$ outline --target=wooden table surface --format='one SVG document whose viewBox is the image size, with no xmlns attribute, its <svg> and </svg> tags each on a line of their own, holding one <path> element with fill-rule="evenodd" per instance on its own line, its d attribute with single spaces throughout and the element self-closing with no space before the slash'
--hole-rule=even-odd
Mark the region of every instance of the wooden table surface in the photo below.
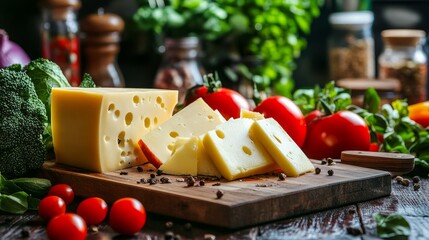
<svg viewBox="0 0 429 240">
<path fill-rule="evenodd" d="M 412 232 L 409 239 L 429 239 L 429 179 L 421 179 L 421 187 L 418 191 L 414 191 L 412 186 L 406 187 L 399 184 L 392 180 L 392 192 L 390 196 L 369 201 L 305 215 L 247 228 L 231 231 L 181 220 L 157 215 L 149 215 L 145 227 L 137 234 L 131 237 L 121 236 L 111 230 L 107 223 L 102 224 L 94 231 L 89 230 L 88 239 L 165 239 L 166 231 L 171 231 L 182 239 L 376 239 L 376 226 L 372 217 L 373 213 L 398 213 L 405 217 L 411 225 Z M 0 239 L 46 239 L 46 226 L 34 210 L 21 215 L 0 214 Z M 364 235 L 355 236 L 346 232 L 349 227 L 363 229 Z M 78 198 L 67 210 L 73 211 L 80 200 Z M 165 226 L 167 221 L 173 223 L 173 227 L 169 229 Z"/>
</svg>

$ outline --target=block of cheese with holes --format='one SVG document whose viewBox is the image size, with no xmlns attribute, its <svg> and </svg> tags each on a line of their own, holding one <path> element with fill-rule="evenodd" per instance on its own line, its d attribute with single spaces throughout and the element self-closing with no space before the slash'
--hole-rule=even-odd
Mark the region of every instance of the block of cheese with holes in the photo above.
<svg viewBox="0 0 429 240">
<path fill-rule="evenodd" d="M 175 143 L 175 139 L 179 137 L 188 137 L 199 136 L 214 128 L 225 121 L 221 114 L 217 110 L 215 111 L 200 98 L 184 108 L 167 121 L 141 137 L 141 139 L 138 143 L 148 161 L 152 163 L 157 169 L 166 161 L 170 158 Z"/>
<path fill-rule="evenodd" d="M 255 121 L 250 130 L 250 136 L 254 139 L 262 144 L 287 176 L 295 177 L 314 170 L 314 166 L 304 153 L 292 139 L 284 130 L 279 123 L 272 118 L 268 118 L 261 120 Z"/>
<path fill-rule="evenodd" d="M 98 172 L 106 172 L 125 168 L 137 165 L 146 161 L 139 148 L 137 142 L 143 134 L 163 123 L 171 117 L 178 100 L 178 92 L 173 90 L 139 89 L 113 88 L 54 88 L 52 92 L 52 121 L 53 143 L 55 147 L 56 162 Z"/>
<path fill-rule="evenodd" d="M 221 177 L 220 173 L 209 157 L 204 148 L 201 137 L 193 137 L 189 138 L 177 137 L 170 158 L 164 163 L 163 163 L 159 169 L 165 173 L 179 175 L 197 175 L 214 176 Z"/>
<path fill-rule="evenodd" d="M 206 151 L 224 178 L 231 180 L 269 172 L 278 169 L 277 165 L 271 158 L 267 151 L 259 144 L 251 139 L 249 132 L 254 120 L 246 118 L 240 118 L 238 119 L 231 119 L 223 124 L 208 132 L 203 139 L 203 143 Z"/>
</svg>

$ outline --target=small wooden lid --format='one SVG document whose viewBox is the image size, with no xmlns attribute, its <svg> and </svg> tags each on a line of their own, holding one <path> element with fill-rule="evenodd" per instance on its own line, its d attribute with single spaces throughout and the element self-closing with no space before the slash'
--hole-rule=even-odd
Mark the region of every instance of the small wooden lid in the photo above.
<svg viewBox="0 0 429 240">
<path fill-rule="evenodd" d="M 381 32 L 381 35 L 385 44 L 385 45 L 392 46 L 415 46 L 421 42 L 422 38 L 424 38 L 426 34 L 425 31 L 421 30 L 405 29 L 391 29 L 389 30 L 385 30 Z"/>
<path fill-rule="evenodd" d="M 98 13 L 87 15 L 80 23 L 80 27 L 81 31 L 88 33 L 105 33 L 118 32 L 122 32 L 124 28 L 124 22 L 122 18 L 115 14 L 109 13 L 105 13 L 101 10 L 99 10 Z"/>
<path fill-rule="evenodd" d="M 41 3 L 42 6 L 52 8 L 62 8 L 71 7 L 75 9 L 79 9 L 81 7 L 81 3 L 80 0 L 42 0 Z"/>
</svg>

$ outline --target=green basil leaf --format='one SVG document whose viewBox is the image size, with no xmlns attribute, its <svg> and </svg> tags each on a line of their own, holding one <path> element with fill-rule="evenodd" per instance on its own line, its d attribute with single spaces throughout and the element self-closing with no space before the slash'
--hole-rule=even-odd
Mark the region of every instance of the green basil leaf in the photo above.
<svg viewBox="0 0 429 240">
<path fill-rule="evenodd" d="M 8 195 L 4 194 L 0 195 L 0 211 L 2 211 L 15 214 L 22 214 L 26 212 L 28 208 L 28 194 L 22 191 L 21 192 L 17 192 L 10 195 Z"/>
<path fill-rule="evenodd" d="M 408 237 L 411 233 L 411 229 L 410 225 L 406 219 L 402 216 L 398 214 L 388 214 L 376 213 L 373 215 L 376 225 L 377 233 L 378 237 L 383 238 L 387 238 Z"/>
<path fill-rule="evenodd" d="M 383 134 L 387 132 L 389 128 L 387 120 L 380 114 L 368 114 L 364 118 L 368 125 L 371 129 L 372 130 L 379 133 L 383 133 Z"/>
<path fill-rule="evenodd" d="M 35 197 L 41 198 L 47 195 L 48 192 L 51 186 L 51 182 L 47 179 L 39 178 L 19 178 L 10 180 L 13 183 L 18 186 L 24 191 L 29 194 Z"/>
<path fill-rule="evenodd" d="M 365 91 L 364 96 L 363 107 L 367 110 L 372 113 L 378 113 L 380 110 L 380 105 L 381 101 L 379 96 L 377 92 L 374 88 L 370 88 Z"/>
<path fill-rule="evenodd" d="M 396 134 L 393 132 L 391 132 L 384 135 L 383 149 L 388 152 L 394 152 L 405 153 L 409 153 L 409 151 L 406 146 L 404 142 L 401 137 L 400 137 Z"/>
<path fill-rule="evenodd" d="M 9 180 L 7 180 L 0 172 L 0 193 L 5 194 L 11 194 L 16 192 L 23 191 L 23 189 L 22 189 L 18 186 Z"/>
<path fill-rule="evenodd" d="M 41 200 L 37 198 L 30 196 L 29 195 L 27 200 L 28 202 L 28 210 L 38 210 L 38 206 L 39 206 Z"/>
</svg>

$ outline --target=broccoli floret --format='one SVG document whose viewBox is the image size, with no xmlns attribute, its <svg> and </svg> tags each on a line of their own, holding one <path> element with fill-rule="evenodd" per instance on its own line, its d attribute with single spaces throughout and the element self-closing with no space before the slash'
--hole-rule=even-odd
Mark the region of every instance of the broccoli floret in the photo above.
<svg viewBox="0 0 429 240">
<path fill-rule="evenodd" d="M 17 66 L 0 69 L 0 172 L 4 175 L 10 178 L 20 177 L 40 168 L 46 158 L 46 149 L 42 140 L 42 135 L 46 124 L 48 120 L 45 107 L 43 103 L 38 97 L 30 77 Z"/>
</svg>

